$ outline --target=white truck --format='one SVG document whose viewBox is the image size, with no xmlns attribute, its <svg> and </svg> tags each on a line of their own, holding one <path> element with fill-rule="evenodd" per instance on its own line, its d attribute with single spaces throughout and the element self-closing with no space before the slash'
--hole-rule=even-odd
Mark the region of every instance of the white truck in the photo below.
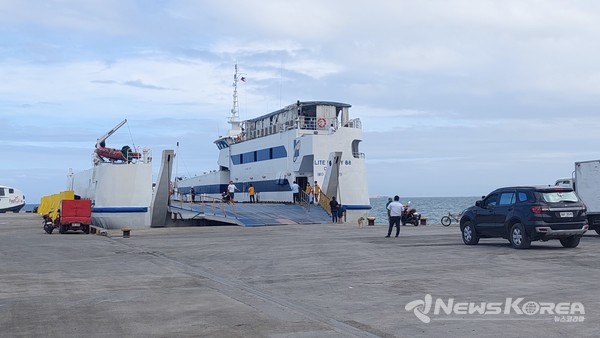
<svg viewBox="0 0 600 338">
<path fill-rule="evenodd" d="M 573 188 L 581 199 L 585 204 L 587 208 L 587 215 L 589 227 L 590 230 L 595 230 L 600 236 L 600 160 L 594 160 L 588 161 L 575 162 L 573 178 L 569 179 L 560 179 L 556 181 L 555 185 L 560 186 L 569 186 Z"/>
</svg>

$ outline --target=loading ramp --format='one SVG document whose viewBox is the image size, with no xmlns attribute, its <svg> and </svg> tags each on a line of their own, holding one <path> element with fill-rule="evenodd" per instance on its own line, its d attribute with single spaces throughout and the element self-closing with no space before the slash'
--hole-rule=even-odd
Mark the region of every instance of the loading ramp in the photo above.
<svg viewBox="0 0 600 338">
<path fill-rule="evenodd" d="M 179 221 L 196 221 L 201 220 L 207 223 L 237 225 L 247 227 L 302 224 L 326 224 L 331 222 L 331 218 L 327 212 L 317 205 L 303 205 L 287 203 L 237 203 L 231 204 L 215 202 L 198 202 L 194 203 L 186 202 L 182 203 L 173 201 L 169 209 L 172 219 Z"/>
</svg>

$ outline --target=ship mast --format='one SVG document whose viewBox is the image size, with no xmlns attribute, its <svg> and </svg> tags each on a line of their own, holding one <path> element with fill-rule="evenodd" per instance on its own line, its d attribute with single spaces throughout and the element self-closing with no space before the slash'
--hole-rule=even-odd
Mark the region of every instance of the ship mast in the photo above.
<svg viewBox="0 0 600 338">
<path fill-rule="evenodd" d="M 237 87 L 238 81 L 242 78 L 240 73 L 238 71 L 238 67 L 235 63 L 235 69 L 233 85 L 234 89 L 233 94 L 233 105 L 231 109 L 229 118 L 228 119 L 228 123 L 232 126 L 229 132 L 229 136 L 235 136 L 240 134 L 241 130 L 240 126 L 241 122 L 239 120 L 239 108 Z"/>
</svg>

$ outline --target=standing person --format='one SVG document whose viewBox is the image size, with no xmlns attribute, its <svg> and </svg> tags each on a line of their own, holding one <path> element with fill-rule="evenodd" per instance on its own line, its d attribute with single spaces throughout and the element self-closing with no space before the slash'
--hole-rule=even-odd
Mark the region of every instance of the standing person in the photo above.
<svg viewBox="0 0 600 338">
<path fill-rule="evenodd" d="M 192 203 L 195 203 L 195 191 L 193 187 L 191 187 L 190 191 L 191 199 Z"/>
<path fill-rule="evenodd" d="M 321 190 L 319 185 L 318 185 L 317 181 L 315 181 L 314 188 L 314 202 L 317 204 L 319 201 L 319 195 Z"/>
<path fill-rule="evenodd" d="M 385 207 L 386 207 L 386 211 L 387 209 L 387 208 L 389 205 L 393 200 L 391 197 L 389 197 Z M 389 211 L 388 213 L 388 223 L 389 221 Z"/>
<path fill-rule="evenodd" d="M 340 203 L 338 206 L 338 223 L 343 223 L 344 221 L 344 214 L 346 210 L 346 208 Z"/>
<path fill-rule="evenodd" d="M 255 203 L 255 189 L 252 184 L 249 184 L 248 190 L 249 198 L 249 202 L 251 203 Z"/>
<path fill-rule="evenodd" d="M 396 234 L 395 238 L 399 236 L 400 228 L 400 224 L 403 206 L 399 201 L 399 197 L 400 196 L 396 195 L 391 203 L 388 204 L 387 208 L 388 212 L 389 224 L 388 232 L 386 238 L 390 237 L 394 224 L 396 227 Z"/>
<path fill-rule="evenodd" d="M 329 134 L 333 134 L 336 130 L 333 124 L 331 124 L 329 128 Z"/>
<path fill-rule="evenodd" d="M 332 221 L 333 223 L 337 223 L 338 219 L 338 212 L 339 204 L 336 200 L 336 196 L 332 196 L 331 200 L 329 204 L 330 204 L 331 213 L 332 217 Z"/>
<path fill-rule="evenodd" d="M 293 185 L 292 183 L 291 188 L 293 195 L 293 203 L 299 202 L 299 191 L 300 187 L 299 186 L 296 182 L 297 181 L 293 181 Z"/>
<path fill-rule="evenodd" d="M 234 196 L 235 190 L 239 190 L 233 182 L 234 181 L 230 181 L 230 182 L 227 189 L 229 195 L 230 201 L 231 203 L 235 202 L 234 200 Z"/>
<path fill-rule="evenodd" d="M 310 184 L 311 183 L 307 183 L 305 190 L 305 192 L 307 195 L 307 199 L 308 199 L 307 203 L 312 203 L 312 188 Z"/>
</svg>

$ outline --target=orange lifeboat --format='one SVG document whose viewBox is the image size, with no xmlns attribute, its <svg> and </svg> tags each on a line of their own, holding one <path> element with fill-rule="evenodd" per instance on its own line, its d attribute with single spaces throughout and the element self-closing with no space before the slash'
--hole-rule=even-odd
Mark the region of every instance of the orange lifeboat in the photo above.
<svg viewBox="0 0 600 338">
<path fill-rule="evenodd" d="M 141 154 L 137 152 L 133 152 L 129 146 L 124 146 L 121 150 L 113 148 L 103 147 L 99 147 L 95 149 L 95 153 L 99 156 L 103 158 L 118 161 L 126 161 L 124 160 L 130 161 L 133 159 L 137 159 L 141 158 Z"/>
</svg>

